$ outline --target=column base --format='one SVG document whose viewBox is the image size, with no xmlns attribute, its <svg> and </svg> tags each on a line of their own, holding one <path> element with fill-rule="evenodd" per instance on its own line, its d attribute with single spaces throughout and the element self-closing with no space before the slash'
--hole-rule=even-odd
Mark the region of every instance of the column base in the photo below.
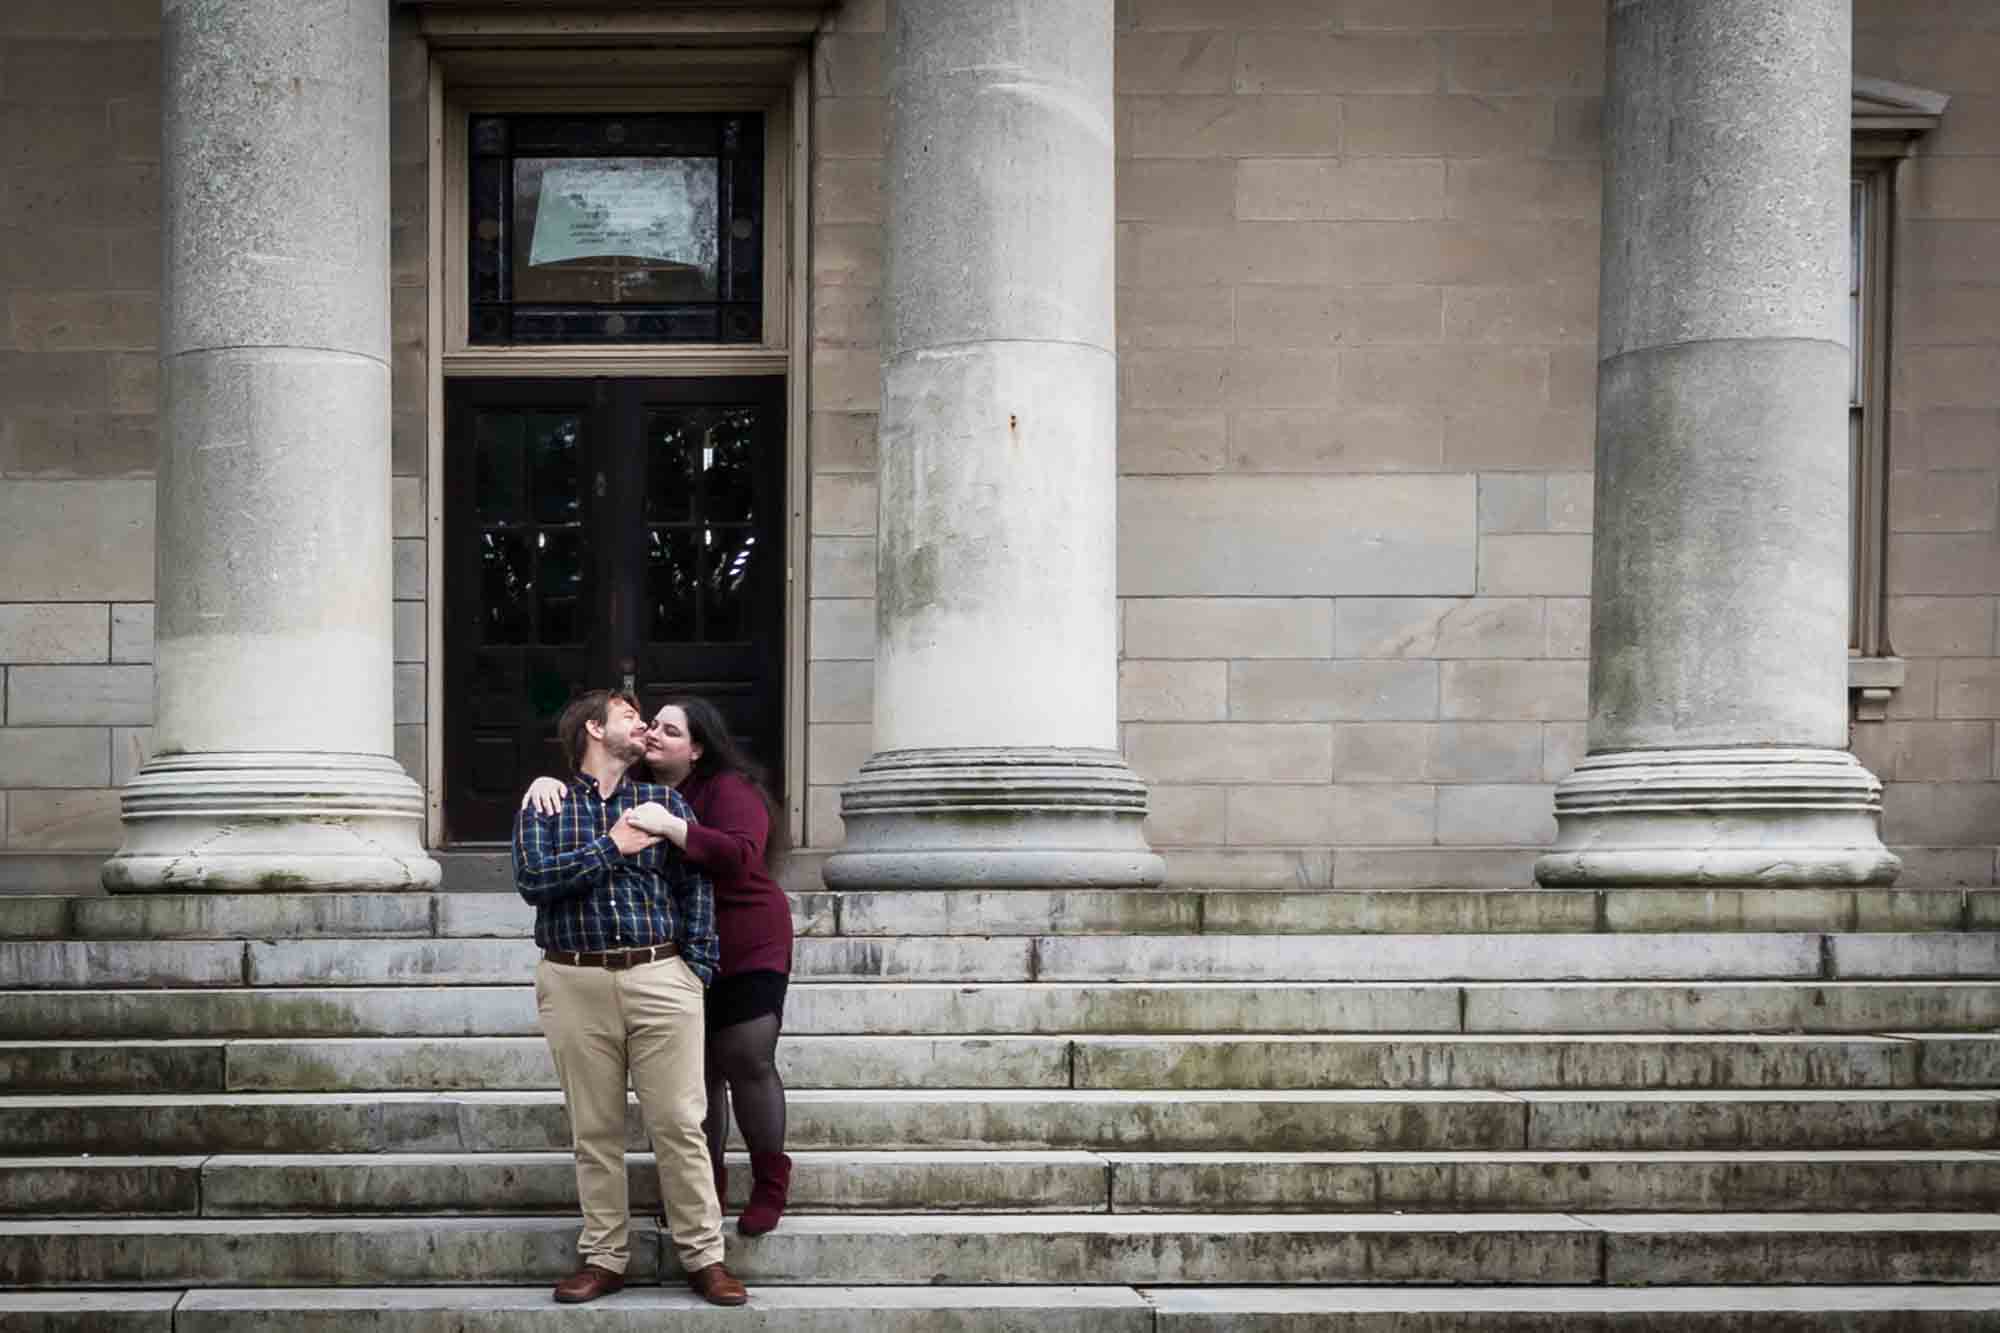
<svg viewBox="0 0 2000 1333">
<path fill-rule="evenodd" d="M 1818 886 L 1890 884 L 1902 866 L 1880 841 L 1881 783 L 1847 751 L 1748 747 L 1742 748 L 1610 752 L 1588 756 L 1556 789 L 1557 841 L 1536 863 L 1535 878 L 1544 887 L 1697 885 Z"/>
<path fill-rule="evenodd" d="M 1098 749 L 985 747 L 888 751 L 874 754 L 841 794 L 846 844 L 827 859 L 822 874 L 827 887 L 836 889 L 1150 887 L 1163 882 L 1166 864 L 1147 844 L 1140 827 L 1146 812 L 1146 789 L 1115 751 Z"/>
<path fill-rule="evenodd" d="M 442 871 L 422 846 L 423 793 L 394 760 L 384 756 L 303 752 L 229 752 L 165 756 L 151 760 L 122 793 L 125 844 L 102 866 L 101 883 L 111 893 L 289 892 L 434 890 Z"/>
</svg>

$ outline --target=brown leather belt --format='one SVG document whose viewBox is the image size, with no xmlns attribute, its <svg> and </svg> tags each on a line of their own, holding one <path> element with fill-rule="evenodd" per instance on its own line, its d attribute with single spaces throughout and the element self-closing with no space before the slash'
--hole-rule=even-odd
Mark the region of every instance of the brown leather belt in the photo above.
<svg viewBox="0 0 2000 1333">
<path fill-rule="evenodd" d="M 669 943 L 639 949 L 581 953 L 555 950 L 544 950 L 545 960 L 565 966 L 599 967 L 614 970 L 622 970 L 680 955 L 678 944 Z"/>
</svg>

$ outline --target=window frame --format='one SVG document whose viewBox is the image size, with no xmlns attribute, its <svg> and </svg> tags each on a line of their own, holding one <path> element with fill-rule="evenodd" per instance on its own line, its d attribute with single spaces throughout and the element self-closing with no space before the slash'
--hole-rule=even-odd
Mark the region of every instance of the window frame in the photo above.
<svg viewBox="0 0 2000 1333">
<path fill-rule="evenodd" d="M 807 589 L 802 554 L 808 549 L 809 273 L 812 41 L 820 21 L 815 5 L 779 0 L 756 13 L 706 7 L 695 13 L 664 5 L 657 10 L 581 15 L 489 10 L 460 14 L 427 7 L 420 24 L 429 45 L 426 373 L 428 421 L 427 478 L 444 477 L 444 381 L 465 377 L 647 377 L 782 376 L 786 384 L 785 631 L 783 746 L 786 771 L 801 775 L 786 796 L 784 815 L 793 842 L 802 844 L 805 814 Z M 472 111 L 761 111 L 765 126 L 763 329 L 758 343 L 541 346 L 470 344 L 467 340 L 467 129 Z M 427 839 L 435 847 L 443 838 L 443 673 L 432 656 L 443 642 L 444 595 L 442 485 L 425 485 L 427 669 L 425 673 Z"/>
<path fill-rule="evenodd" d="M 1857 74 L 1852 84 L 1850 180 L 1862 190 L 1863 224 L 1859 293 L 1861 309 L 1853 331 L 1861 344 L 1853 349 L 1857 395 L 1850 393 L 1850 413 L 1860 412 L 1859 429 L 1850 424 L 1851 513 L 1850 518 L 1849 679 L 1852 714 L 1856 721 L 1881 721 L 1894 692 L 1905 680 L 1905 663 L 1894 652 L 1887 625 L 1888 489 L 1892 465 L 1891 398 L 1898 233 L 1908 165 L 1923 136 L 1937 127 L 1950 100 L 1946 94 Z M 1857 254 L 1850 224 L 1849 254 Z"/>
</svg>

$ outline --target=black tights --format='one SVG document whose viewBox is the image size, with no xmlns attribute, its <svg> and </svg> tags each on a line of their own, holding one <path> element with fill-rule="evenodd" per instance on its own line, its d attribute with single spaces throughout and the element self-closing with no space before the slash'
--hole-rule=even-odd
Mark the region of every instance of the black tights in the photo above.
<svg viewBox="0 0 2000 1333">
<path fill-rule="evenodd" d="M 732 1105 L 745 1145 L 752 1154 L 782 1152 L 786 1126 L 785 1090 L 775 1064 L 775 1050 L 780 1028 L 779 1015 L 768 1014 L 709 1032 L 706 1049 L 708 1112 L 705 1127 L 711 1156 L 718 1169 L 723 1161 Z"/>
</svg>

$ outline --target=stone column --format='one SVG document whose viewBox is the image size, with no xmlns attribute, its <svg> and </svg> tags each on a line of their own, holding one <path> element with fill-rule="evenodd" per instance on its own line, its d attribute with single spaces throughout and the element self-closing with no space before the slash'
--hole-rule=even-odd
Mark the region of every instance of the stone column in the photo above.
<svg viewBox="0 0 2000 1333">
<path fill-rule="evenodd" d="M 1557 791 L 1558 843 L 1536 865 L 1543 885 L 1699 884 L 1788 885 L 1889 883 L 1900 866 L 1879 840 L 1880 783 L 1846 751 L 1848 220 L 1851 0 L 1614 0 L 1611 7 L 1605 148 L 1589 754 Z"/>
<path fill-rule="evenodd" d="M 1116 751 L 1117 675 L 1112 0 L 901 0 L 891 21 L 886 304 L 880 448 L 878 603 L 873 755 L 842 795 L 847 844 L 824 867 L 828 885 L 1005 887 L 1158 884 L 1165 868 L 1140 834 L 1146 791 Z"/>
<path fill-rule="evenodd" d="M 430 888 L 440 871 L 421 846 L 422 793 L 393 760 L 389 454 L 387 5 L 384 0 L 164 0 L 163 116 L 165 281 L 162 326 L 162 445 L 157 494 L 158 561 L 155 756 L 124 793 L 125 844 L 102 870 L 107 889 L 132 892 Z"/>
</svg>

